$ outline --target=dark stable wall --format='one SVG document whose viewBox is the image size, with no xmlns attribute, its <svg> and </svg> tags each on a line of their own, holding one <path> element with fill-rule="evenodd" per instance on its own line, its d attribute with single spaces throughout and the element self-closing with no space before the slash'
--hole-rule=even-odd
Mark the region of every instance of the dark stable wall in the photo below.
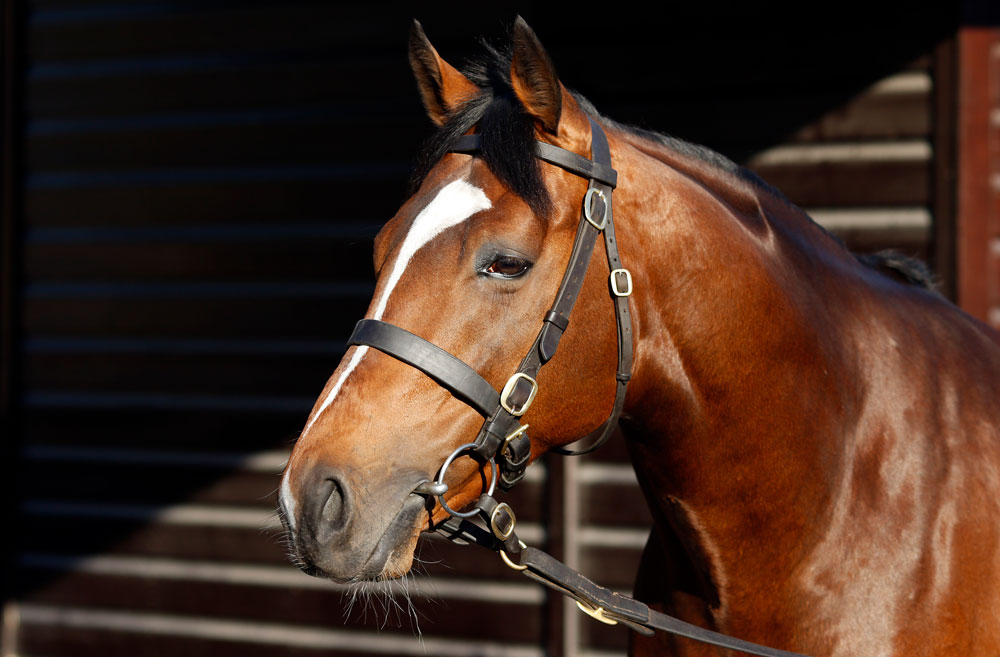
<svg viewBox="0 0 1000 657">
<path fill-rule="evenodd" d="M 25 655 L 208 655 L 371 654 L 373 645 L 397 655 L 422 653 L 407 610 L 384 598 L 346 615 L 340 589 L 302 576 L 287 561 L 272 509 L 281 464 L 372 292 L 371 239 L 404 199 L 410 158 L 429 131 L 405 60 L 409 22 L 414 13 L 441 54 L 456 64 L 476 50 L 476 36 L 501 39 L 516 10 L 505 4 L 404 10 L 367 3 L 245 2 L 40 2 L 6 4 L 7 55 L 15 83 L 6 88 L 4 247 L 14 270 L 4 274 L 5 432 L 17 541 L 8 545 L 6 645 Z M 769 12 L 752 3 L 723 2 L 637 9 L 619 3 L 598 13 L 536 2 L 517 7 L 545 43 L 564 81 L 610 117 L 707 145 L 753 167 L 797 203 L 840 221 L 841 234 L 859 249 L 895 246 L 929 257 L 935 254 L 925 217 L 948 222 L 948 204 L 937 203 L 942 164 L 922 154 L 921 145 L 949 137 L 935 122 L 935 98 L 946 108 L 951 74 L 935 66 L 956 22 L 948 10 L 883 12 L 835 4 Z M 567 636 L 561 602 L 506 570 L 493 555 L 428 540 L 422 550 L 434 600 L 414 599 L 428 654 L 567 654 L 579 649 L 621 651 L 626 631 L 591 623 Z M 597 581 L 629 590 L 648 518 L 620 443 L 576 467 L 550 460 L 508 498 L 533 541 L 576 559 Z M 571 516 L 563 511 L 566 495 L 578 495 L 581 509 Z M 579 528 L 580 544 L 563 545 L 566 527 Z M 871 146 L 875 156 L 850 156 L 857 144 Z M 881 222 L 882 216 L 910 217 L 905 225 Z"/>
</svg>

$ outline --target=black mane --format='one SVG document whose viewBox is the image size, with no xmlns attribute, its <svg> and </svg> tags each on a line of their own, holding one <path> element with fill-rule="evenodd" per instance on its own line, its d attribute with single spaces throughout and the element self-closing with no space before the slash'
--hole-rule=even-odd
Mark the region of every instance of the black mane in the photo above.
<svg viewBox="0 0 1000 657">
<path fill-rule="evenodd" d="M 482 140 L 481 157 L 491 171 L 507 189 L 525 200 L 531 209 L 540 216 L 548 216 L 553 204 L 542 179 L 540 164 L 534 150 L 534 122 L 514 94 L 510 79 L 512 50 L 484 43 L 485 54 L 462 69 L 463 74 L 481 89 L 479 94 L 465 102 L 424 144 L 417 156 L 410 182 L 410 194 L 414 193 L 432 169 L 451 148 L 456 139 L 475 127 Z M 679 154 L 704 162 L 791 204 L 781 192 L 764 181 L 754 173 L 713 150 L 660 133 L 619 123 L 600 115 L 594 106 L 582 95 L 572 94 L 584 112 L 603 124 L 651 142 L 660 144 Z M 932 290 L 936 287 L 932 273 L 923 262 L 891 250 L 854 256 L 863 265 L 906 283 Z M 821 226 L 830 237 L 846 249 L 842 241 Z"/>
</svg>

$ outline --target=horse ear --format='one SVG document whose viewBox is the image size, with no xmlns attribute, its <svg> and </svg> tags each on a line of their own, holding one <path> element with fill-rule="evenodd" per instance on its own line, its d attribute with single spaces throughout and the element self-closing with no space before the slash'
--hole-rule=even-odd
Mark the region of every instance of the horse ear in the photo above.
<svg viewBox="0 0 1000 657">
<path fill-rule="evenodd" d="M 526 110 L 540 125 L 544 130 L 555 136 L 560 136 L 561 131 L 565 134 L 565 128 L 572 128 L 571 133 L 581 132 L 586 135 L 588 124 L 586 117 L 575 101 L 559 80 L 551 60 L 534 31 L 519 15 L 515 20 L 513 32 L 513 53 L 511 69 L 511 84 L 516 95 Z"/>
<path fill-rule="evenodd" d="M 426 36 L 419 22 L 415 19 L 411 27 L 409 42 L 409 61 L 417 82 L 424 105 L 432 121 L 439 126 L 445 123 L 450 113 L 479 91 L 478 87 L 456 69 L 441 58 Z"/>
</svg>

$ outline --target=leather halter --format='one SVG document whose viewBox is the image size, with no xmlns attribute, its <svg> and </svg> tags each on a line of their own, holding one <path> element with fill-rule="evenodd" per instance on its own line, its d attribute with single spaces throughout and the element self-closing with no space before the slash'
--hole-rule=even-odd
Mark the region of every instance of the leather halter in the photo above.
<svg viewBox="0 0 1000 657">
<path fill-rule="evenodd" d="M 413 493 L 436 496 L 451 517 L 436 529 L 457 543 L 476 543 L 497 551 L 508 566 L 576 600 L 580 609 L 604 623 L 615 624 L 619 622 L 646 636 L 658 629 L 707 643 L 766 657 L 804 657 L 797 654 L 761 646 L 692 625 L 653 610 L 640 602 L 595 584 L 541 550 L 525 546 L 516 536 L 514 511 L 505 503 L 498 503 L 492 495 L 497 482 L 506 491 L 523 477 L 530 458 L 530 439 L 519 418 L 528 410 L 538 389 L 537 376 L 540 368 L 554 356 L 582 286 L 598 234 L 603 234 L 610 273 L 609 291 L 614 304 L 618 338 L 618 361 L 614 404 L 607 420 L 590 433 L 574 442 L 576 449 L 557 448 L 552 450 L 569 456 L 593 452 L 611 436 L 622 411 L 633 358 L 632 333 L 628 299 L 632 291 L 631 273 L 620 264 L 612 213 L 612 191 L 617 183 L 617 173 L 612 167 L 608 140 L 600 125 L 591 118 L 593 160 L 543 142 L 535 142 L 535 156 L 589 180 L 571 256 L 551 309 L 545 313 L 538 336 L 500 393 L 469 365 L 432 343 L 394 325 L 376 319 L 360 319 L 348 341 L 349 346 L 371 346 L 418 369 L 486 418 L 474 442 L 457 447 L 445 460 L 435 482 L 424 482 L 414 489 Z M 454 460 L 467 453 L 494 470 L 489 486 L 469 512 L 457 512 L 443 498 L 449 487 L 444 482 L 446 471 Z M 473 155 L 481 150 L 481 138 L 476 134 L 459 137 L 449 150 Z M 478 516 L 488 529 L 468 519 Z"/>
</svg>

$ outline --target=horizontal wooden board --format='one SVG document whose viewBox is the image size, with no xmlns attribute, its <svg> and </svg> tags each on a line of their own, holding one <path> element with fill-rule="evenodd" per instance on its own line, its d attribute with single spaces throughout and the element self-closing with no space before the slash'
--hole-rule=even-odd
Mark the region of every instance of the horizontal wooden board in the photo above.
<svg viewBox="0 0 1000 657">
<path fill-rule="evenodd" d="M 758 95 L 730 98 L 724 103 L 715 102 L 711 95 L 668 99 L 655 104 L 646 99 L 634 104 L 627 104 L 618 99 L 610 99 L 597 108 L 608 117 L 706 146 L 741 164 L 747 164 L 755 154 L 778 143 L 824 143 L 830 141 L 865 139 L 886 140 L 927 136 L 923 128 L 928 118 L 922 97 L 912 98 L 905 103 L 906 116 L 882 115 L 879 105 L 890 101 L 867 99 L 863 87 L 838 96 L 775 93 L 775 97 Z M 893 102 L 905 104 L 901 99 Z"/>
<path fill-rule="evenodd" d="M 393 216 L 406 197 L 406 179 L 409 167 L 404 162 L 384 170 L 367 171 L 342 163 L 333 168 L 302 172 L 247 168 L 218 172 L 181 172 L 180 177 L 172 174 L 159 181 L 122 187 L 116 173 L 108 174 L 106 183 L 29 189 L 25 193 L 25 221 L 29 228 L 65 226 L 195 226 L 275 224 L 283 222 L 355 225 L 385 222 Z M 202 182 L 185 182 L 193 177 Z"/>
<path fill-rule="evenodd" d="M 409 8 L 388 6 L 374 13 L 368 4 L 357 2 L 269 2 L 237 3 L 215 1 L 176 6 L 149 5 L 133 8 L 127 3 L 109 3 L 97 6 L 85 2 L 68 9 L 58 3 L 32 2 L 36 8 L 33 29 L 37 41 L 31 44 L 29 55 L 33 61 L 78 61 L 127 55 L 148 57 L 176 52 L 207 53 L 234 51 L 281 54 L 293 46 L 298 50 L 337 52 L 346 59 L 374 52 L 387 52 L 403 57 L 413 12 Z M 439 47 L 446 46 L 450 57 L 460 56 L 454 50 L 470 50 L 471 38 L 460 39 L 454 34 L 441 34 L 441 24 L 454 24 L 454 14 L 449 8 L 429 5 L 419 12 Z M 495 31 L 510 20 L 509 7 L 486 7 L 462 17 L 462 26 L 466 37 Z"/>
<path fill-rule="evenodd" d="M 916 258 L 926 263 L 930 261 L 932 248 L 930 241 L 929 230 L 915 229 L 884 228 L 886 229 L 842 229 L 834 231 L 853 252 L 861 254 L 878 252 L 884 250 L 895 250 L 907 256 Z"/>
<path fill-rule="evenodd" d="M 542 657 L 541 648 L 510 643 L 462 640 L 428 636 L 423 639 L 413 636 L 392 640 L 391 635 L 313 627 L 300 624 L 284 625 L 236 620 L 217 621 L 187 617 L 54 607 L 21 606 L 18 640 L 23 655 L 72 655 L 89 654 L 98 645 L 100 654 L 109 657 L 132 657 L 139 654 L 151 657 L 183 655 L 213 657 L 303 657 L 315 655 L 335 655 L 339 657 L 361 657 L 375 652 L 390 657 L 418 657 L 430 653 L 444 657 Z"/>
<path fill-rule="evenodd" d="M 273 298 L 150 298 L 145 296 L 112 298 L 28 298 L 24 306 L 24 323 L 29 334 L 44 336 L 74 336 L 222 337 L 238 334 L 248 338 L 347 339 L 357 320 L 364 315 L 370 299 L 366 297 Z M 303 319 L 290 325 L 289 317 Z"/>
<path fill-rule="evenodd" d="M 915 72 L 901 74 L 890 78 L 827 112 L 818 118 L 794 132 L 790 139 L 797 142 L 847 141 L 862 139 L 881 140 L 923 138 L 931 133 L 931 83 L 929 75 Z M 893 90 L 900 87 L 904 88 L 900 91 Z"/>
<path fill-rule="evenodd" d="M 139 465 L 132 463 L 110 463 L 90 462 L 84 467 L 76 463 L 28 460 L 23 467 L 26 483 L 22 490 L 26 499 L 68 499 L 78 501 L 152 505 L 179 503 L 194 504 L 255 506 L 271 511 L 277 507 L 276 491 L 280 481 L 280 470 L 271 473 L 255 472 L 233 472 L 211 467 L 194 467 Z"/>
<path fill-rule="evenodd" d="M 624 627 L 618 626 L 611 626 L 586 618 L 581 621 L 580 649 L 585 651 L 590 650 L 613 654 L 625 654 L 628 647 L 631 631 Z"/>
<path fill-rule="evenodd" d="M 92 391 L 130 391 L 134 392 L 230 395 L 246 394 L 251 395 L 309 397 L 317 397 L 340 360 L 341 353 L 296 355 L 292 354 L 263 355 L 259 354 L 225 355 L 170 353 L 149 354 L 135 353 L 111 353 L 95 351 L 87 353 L 29 354 L 25 361 L 27 366 L 24 384 L 31 390 Z"/>
<path fill-rule="evenodd" d="M 68 170 L 110 170 L 134 168 L 216 167 L 239 163 L 278 166 L 283 164 L 322 163 L 332 161 L 352 162 L 359 165 L 377 162 L 409 162 L 418 139 L 429 131 L 429 121 L 418 112 L 401 112 L 397 104 L 376 105 L 365 103 L 348 109 L 343 104 L 221 112 L 177 112 L 160 115 L 120 117 L 112 119 L 72 119 L 36 121 L 28 139 L 28 170 L 32 173 Z"/>
<path fill-rule="evenodd" d="M 180 282 L 253 280 L 275 282 L 368 280 L 374 290 L 374 279 L 372 259 L 373 243 L 371 239 L 324 236 L 321 230 L 311 237 L 304 230 L 302 239 L 282 239 L 279 235 L 272 241 L 256 240 L 241 242 L 204 241 L 194 242 L 166 241 L 141 241 L 141 235 L 134 241 L 91 241 L 84 236 L 79 242 L 30 242 L 25 251 L 25 275 L 28 283 L 71 280 L 80 281 Z"/>
<path fill-rule="evenodd" d="M 781 191 L 795 204 L 805 207 L 832 207 L 880 205 L 923 206 L 930 202 L 930 166 L 928 161 L 881 161 L 857 162 L 805 162 L 754 166 L 753 170 L 767 182 Z"/>
<path fill-rule="evenodd" d="M 34 61 L 74 61 L 114 57 L 126 53 L 134 57 L 151 56 L 174 52 L 199 53 L 239 50 L 260 52 L 285 50 L 291 40 L 300 49 L 327 49 L 365 46 L 368 51 L 379 42 L 398 47 L 399 38 L 405 38 L 407 25 L 400 25 L 396 34 L 379 23 L 360 4 L 340 3 L 334 6 L 323 3 L 292 2 L 284 4 L 255 3 L 242 6 L 208 3 L 166 11 L 156 6 L 130 11 L 122 5 L 116 13 L 113 4 L 100 14 L 95 7 L 82 7 L 75 12 L 64 8 L 39 8 L 34 15 L 34 38 L 27 55 Z M 338 32 L 336 40 L 331 37 L 331 28 L 344 22 L 351 23 L 353 30 Z"/>
<path fill-rule="evenodd" d="M 475 580 L 466 583 L 467 592 L 481 591 L 481 597 L 448 598 L 435 595 L 434 581 L 421 578 L 405 584 L 415 590 L 409 601 L 404 595 L 361 594 L 356 601 L 344 588 L 308 582 L 306 586 L 295 586 L 295 572 L 287 586 L 177 578 L 67 572 L 24 596 L 27 603 L 160 613 L 201 618 L 238 618 L 260 622 L 302 624 L 337 629 L 376 631 L 387 636 L 412 637 L 417 629 L 429 636 L 442 634 L 469 639 L 485 639 L 529 643 L 541 641 L 543 613 L 538 603 L 544 599 L 539 586 L 526 579 L 522 583 L 505 585 L 513 590 L 505 597 L 517 596 L 516 589 L 525 589 L 520 603 L 507 599 L 500 601 L 490 599 L 491 586 Z M 51 577 L 51 573 L 36 567 L 22 567 L 19 574 L 26 582 Z M 521 620 L 515 624 L 480 623 L 481 619 L 495 615 L 517 617 Z"/>
<path fill-rule="evenodd" d="M 641 548 L 629 548 L 585 547 L 580 550 L 580 565 L 579 570 L 589 578 L 602 585 L 616 590 L 628 592 L 632 590 L 635 580 L 641 556 Z"/>
<path fill-rule="evenodd" d="M 249 454 L 259 451 L 290 447 L 306 421 L 308 410 L 267 413 L 235 412 L 227 410 L 163 409 L 154 413 L 147 410 L 122 408 L 33 408 L 28 406 L 23 414 L 22 425 L 24 440 L 26 445 L 182 450 L 211 453 L 226 452 Z"/>
<path fill-rule="evenodd" d="M 207 524 L 174 525 L 150 523 L 150 518 L 141 516 L 134 519 L 112 519 L 80 515 L 74 517 L 50 514 L 42 515 L 33 514 L 23 517 L 26 534 L 23 549 L 30 552 L 88 554 L 99 553 L 197 559 L 212 559 L 275 564 L 289 563 L 285 555 L 284 538 L 274 519 L 271 527 L 265 527 L 264 522 L 252 527 L 236 527 Z"/>
<path fill-rule="evenodd" d="M 648 528 L 653 522 L 644 497 L 636 484 L 604 484 L 596 483 L 581 487 L 580 516 L 581 522 L 594 525 L 613 527 L 619 526 Z"/>
<path fill-rule="evenodd" d="M 419 114 L 419 101 L 412 92 L 412 77 L 405 58 L 398 55 L 374 55 L 354 60 L 321 52 L 302 52 L 280 57 L 258 57 L 233 54 L 187 56 L 180 54 L 165 58 L 118 62 L 85 62 L 80 65 L 53 66 L 33 71 L 26 83 L 26 111 L 33 117 L 100 116 L 281 106 L 336 102 L 352 89 L 365 89 L 366 100 L 399 103 L 412 115 Z M 372 79 L 381 80 L 379 85 L 370 84 Z"/>
</svg>

